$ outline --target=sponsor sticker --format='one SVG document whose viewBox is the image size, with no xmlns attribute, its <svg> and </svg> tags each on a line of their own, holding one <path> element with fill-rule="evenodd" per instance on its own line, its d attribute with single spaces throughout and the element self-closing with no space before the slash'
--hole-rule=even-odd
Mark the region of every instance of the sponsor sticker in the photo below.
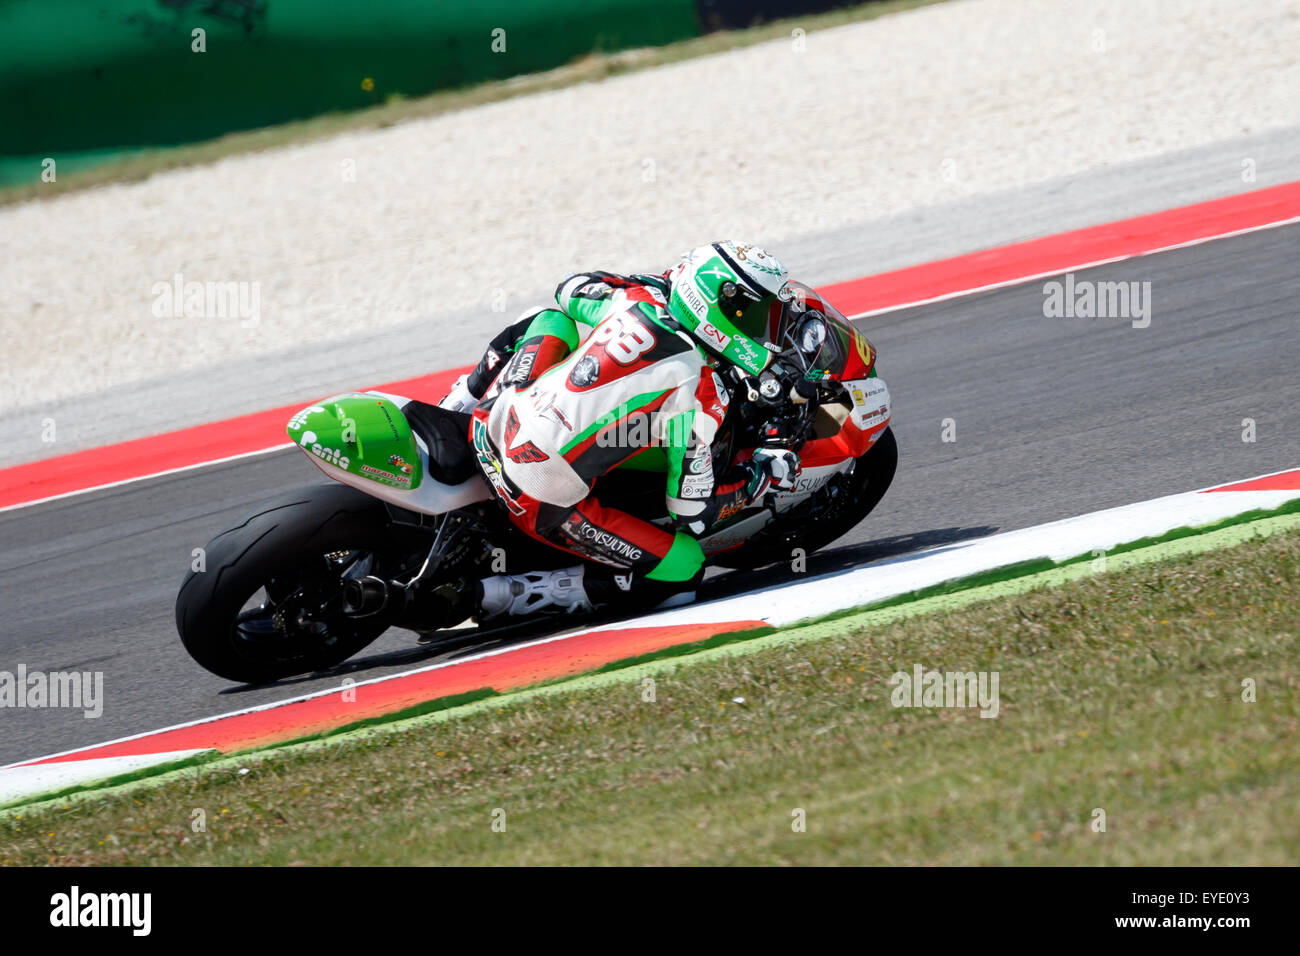
<svg viewBox="0 0 1300 956">
<path fill-rule="evenodd" d="M 852 414 L 856 425 L 863 430 L 873 428 L 887 420 L 890 412 L 890 402 L 888 389 L 884 381 L 878 378 L 866 379 L 860 389 L 855 385 L 852 391 L 855 407 Z"/>
<path fill-rule="evenodd" d="M 688 475 L 683 478 L 681 485 L 681 498 L 701 498 L 708 497 L 713 488 L 713 478 L 711 474 L 704 475 Z"/>
<path fill-rule="evenodd" d="M 564 534 L 575 541 L 593 548 L 600 554 L 611 556 L 625 562 L 635 562 L 643 556 L 642 549 L 612 533 L 593 525 L 577 512 L 573 512 L 560 527 Z"/>
<path fill-rule="evenodd" d="M 702 339 L 720 349 L 724 349 L 731 343 L 732 338 L 726 335 L 718 329 L 712 324 L 704 321 L 699 327 L 699 335 Z"/>
<path fill-rule="evenodd" d="M 710 370 L 719 405 L 725 410 L 729 404 L 729 392 L 720 376 L 716 371 Z"/>
<path fill-rule="evenodd" d="M 721 507 L 718 514 L 717 521 L 723 522 L 733 517 L 745 508 L 745 501 L 742 499 L 732 503 Z"/>
<path fill-rule="evenodd" d="M 380 407 L 389 426 L 394 440 L 400 441 L 400 434 L 385 404 L 382 400 L 376 400 L 376 404 Z"/>
<path fill-rule="evenodd" d="M 673 287 L 680 290 L 680 297 L 689 309 L 699 320 L 703 321 L 708 312 L 708 305 L 691 283 L 678 283 Z"/>
<path fill-rule="evenodd" d="M 598 360 L 593 355 L 586 355 L 575 364 L 569 376 L 570 384 L 579 389 L 586 388 L 594 384 L 599 378 L 600 368 Z"/>
<path fill-rule="evenodd" d="M 740 357 L 747 360 L 749 366 L 756 367 L 763 364 L 763 360 L 759 353 L 757 348 L 750 340 L 743 338 L 737 338 L 733 340 L 735 347 L 733 351 L 740 353 Z"/>
<path fill-rule="evenodd" d="M 360 470 L 368 476 L 381 483 L 403 488 L 410 488 L 412 479 L 405 475 L 397 475 L 363 464 Z"/>
<path fill-rule="evenodd" d="M 314 413 L 325 412 L 324 408 L 318 405 L 313 405 L 295 414 L 290 420 L 287 427 L 292 430 L 299 430 L 304 426 L 307 418 L 310 414 Z"/>
<path fill-rule="evenodd" d="M 501 466 L 492 451 L 485 423 L 477 417 L 473 420 L 473 443 L 480 469 L 499 498 L 514 515 L 523 515 L 527 510 L 517 501 L 508 489 L 501 471 Z"/>
</svg>

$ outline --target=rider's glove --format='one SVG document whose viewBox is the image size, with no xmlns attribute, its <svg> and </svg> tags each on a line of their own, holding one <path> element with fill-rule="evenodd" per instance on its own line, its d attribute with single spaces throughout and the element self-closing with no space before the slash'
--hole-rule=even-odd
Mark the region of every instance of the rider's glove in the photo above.
<svg viewBox="0 0 1300 956">
<path fill-rule="evenodd" d="M 784 492 L 794 490 L 796 482 L 801 472 L 801 464 L 798 456 L 793 450 L 776 448 L 759 448 L 754 451 L 750 464 L 751 476 L 747 488 L 747 499 L 752 502 L 758 500 L 770 487 Z"/>
</svg>

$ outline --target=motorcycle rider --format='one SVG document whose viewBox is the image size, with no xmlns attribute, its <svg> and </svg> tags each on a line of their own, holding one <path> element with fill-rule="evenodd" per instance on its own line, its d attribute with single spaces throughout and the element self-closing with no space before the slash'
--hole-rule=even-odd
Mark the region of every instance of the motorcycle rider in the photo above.
<svg viewBox="0 0 1300 956">
<path fill-rule="evenodd" d="M 664 274 L 622 276 L 596 271 L 567 277 L 556 290 L 557 308 L 534 309 L 495 337 L 476 369 L 456 382 L 442 407 L 472 412 L 471 437 L 479 465 L 516 526 L 533 537 L 582 559 L 586 563 L 561 570 L 489 577 L 479 584 L 479 619 L 551 608 L 575 611 L 613 602 L 669 605 L 689 602 L 704 572 L 704 554 L 697 540 L 719 516 L 760 499 L 770 487 L 792 489 L 799 473 L 799 459 L 792 450 L 763 448 L 719 477 L 729 463 L 712 461 L 711 445 L 731 396 L 716 370 L 730 364 L 746 375 L 758 375 L 773 361 L 767 338 L 774 307 L 792 297 L 786 270 L 776 258 L 754 244 L 726 241 L 695 248 Z M 673 531 L 602 504 L 591 492 L 596 478 L 652 448 L 660 448 L 667 459 L 666 503 L 675 526 Z"/>
</svg>

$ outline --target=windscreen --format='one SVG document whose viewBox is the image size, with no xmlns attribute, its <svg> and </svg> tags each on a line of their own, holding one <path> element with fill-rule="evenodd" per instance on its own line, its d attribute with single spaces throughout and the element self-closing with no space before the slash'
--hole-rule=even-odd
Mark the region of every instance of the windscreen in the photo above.
<svg viewBox="0 0 1300 956">
<path fill-rule="evenodd" d="M 788 352 L 805 370 L 805 377 L 811 380 L 842 379 L 854 355 L 870 354 L 870 346 L 843 315 L 811 288 L 801 283 L 791 283 L 795 295 L 783 306 L 776 339 L 782 350 Z M 860 346 L 856 339 L 863 339 Z"/>
</svg>

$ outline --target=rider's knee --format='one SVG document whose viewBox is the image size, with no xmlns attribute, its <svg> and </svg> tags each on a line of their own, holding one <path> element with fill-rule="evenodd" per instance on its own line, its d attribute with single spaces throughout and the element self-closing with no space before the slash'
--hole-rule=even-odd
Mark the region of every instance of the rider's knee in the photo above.
<svg viewBox="0 0 1300 956">
<path fill-rule="evenodd" d="M 667 583 L 681 583 L 697 581 L 702 574 L 705 556 L 699 543 L 692 535 L 678 531 L 669 550 L 653 569 L 646 574 L 647 579 Z"/>
</svg>

